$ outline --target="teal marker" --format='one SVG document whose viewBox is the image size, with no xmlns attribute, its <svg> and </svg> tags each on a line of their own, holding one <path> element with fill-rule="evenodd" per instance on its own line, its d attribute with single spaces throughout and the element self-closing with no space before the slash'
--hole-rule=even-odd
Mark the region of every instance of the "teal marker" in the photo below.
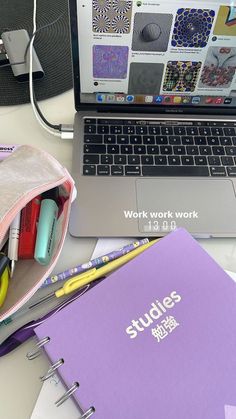
<svg viewBox="0 0 236 419">
<path fill-rule="evenodd" d="M 36 240 L 34 257 L 36 261 L 42 265 L 46 265 L 50 263 L 54 247 L 55 241 L 55 235 L 58 213 L 58 207 L 57 203 L 58 195 L 58 188 L 55 188 L 42 194 L 42 198 L 40 210 L 39 219 L 37 230 L 37 235 Z"/>
</svg>

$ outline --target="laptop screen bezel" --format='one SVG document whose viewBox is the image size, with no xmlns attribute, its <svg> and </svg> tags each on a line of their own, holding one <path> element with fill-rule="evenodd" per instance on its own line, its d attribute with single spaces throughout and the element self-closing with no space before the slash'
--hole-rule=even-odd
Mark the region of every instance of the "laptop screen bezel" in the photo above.
<svg viewBox="0 0 236 419">
<path fill-rule="evenodd" d="M 134 104 L 121 104 L 123 105 L 116 104 L 90 103 L 82 103 L 80 99 L 81 90 L 80 89 L 80 74 L 79 41 L 78 23 L 77 14 L 77 2 L 81 0 L 69 0 L 70 30 L 71 28 L 71 45 L 73 69 L 74 95 L 75 107 L 76 111 L 86 110 L 104 112 L 114 112 L 123 113 L 127 112 L 132 113 L 139 113 L 178 114 L 197 114 L 201 115 L 207 113 L 210 115 L 224 115 L 225 117 L 235 115 L 236 118 L 236 107 L 231 107 L 216 105 L 218 106 L 205 106 L 193 105 L 195 106 L 180 105 L 166 106 Z"/>
</svg>

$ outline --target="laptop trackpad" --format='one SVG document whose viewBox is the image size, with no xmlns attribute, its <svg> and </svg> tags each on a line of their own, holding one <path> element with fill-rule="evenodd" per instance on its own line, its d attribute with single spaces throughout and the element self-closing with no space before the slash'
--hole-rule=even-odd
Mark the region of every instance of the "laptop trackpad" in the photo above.
<svg viewBox="0 0 236 419">
<path fill-rule="evenodd" d="M 136 179 L 137 207 L 139 212 L 137 218 L 139 225 L 139 231 L 143 233 L 148 232 L 157 233 L 165 233 L 179 227 L 185 227 L 189 232 L 202 235 L 207 235 L 236 233 L 236 205 L 235 192 L 233 182 L 229 179 L 175 179 L 171 178 L 155 179 Z"/>
</svg>

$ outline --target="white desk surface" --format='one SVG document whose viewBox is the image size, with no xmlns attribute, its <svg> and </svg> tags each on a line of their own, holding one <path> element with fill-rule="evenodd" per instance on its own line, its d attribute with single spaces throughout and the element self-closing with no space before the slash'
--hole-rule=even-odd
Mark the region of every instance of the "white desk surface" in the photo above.
<svg viewBox="0 0 236 419">
<path fill-rule="evenodd" d="M 8 355 L 0 359 L 0 419 L 29 419 L 41 387 L 39 376 L 47 370 L 48 362 L 45 356 L 42 356 L 33 361 L 27 361 L 25 355 L 32 348 L 34 341 L 32 339 Z M 16 143 L 23 144 L 31 144 L 46 150 L 56 158 L 70 170 L 72 157 L 72 140 L 63 141 L 44 132 L 37 123 L 32 113 L 30 105 L 22 105 L 24 106 L 6 107 L 0 107 L 0 143 L 12 144 Z M 55 271 L 59 272 L 69 267 L 88 260 L 91 255 L 97 239 L 77 239 L 73 238 L 68 235 L 60 258 Z M 236 239 L 205 239 L 207 240 L 198 240 L 207 251 L 223 268 L 236 272 Z M 73 93 L 71 91 L 55 98 L 39 103 L 47 118 L 52 122 L 73 123 L 74 114 Z"/>
</svg>

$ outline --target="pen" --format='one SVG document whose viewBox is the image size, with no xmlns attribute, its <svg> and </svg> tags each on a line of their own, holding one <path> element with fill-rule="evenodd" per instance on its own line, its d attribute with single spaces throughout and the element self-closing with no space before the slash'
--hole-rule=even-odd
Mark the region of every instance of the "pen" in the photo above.
<svg viewBox="0 0 236 419">
<path fill-rule="evenodd" d="M 1 277 L 6 268 L 9 264 L 9 258 L 4 254 L 6 253 L 0 252 L 0 277 Z"/>
<path fill-rule="evenodd" d="M 20 233 L 19 237 L 18 258 L 21 259 L 34 259 L 34 254 L 37 232 L 37 224 L 39 216 L 41 201 L 41 194 L 32 200 L 22 209 L 21 214 Z"/>
<path fill-rule="evenodd" d="M 58 290 L 47 295 L 34 304 L 35 306 L 51 299 L 55 297 L 59 298 L 72 292 L 96 280 L 105 276 L 116 269 L 122 266 L 126 263 L 134 258 L 150 247 L 160 239 L 157 239 L 145 244 L 142 246 L 137 248 L 131 252 L 99 268 L 93 268 L 86 272 L 76 276 L 70 279 Z"/>
<path fill-rule="evenodd" d="M 52 310 L 48 313 L 39 319 L 31 321 L 14 332 L 0 345 L 0 357 L 5 355 L 13 350 L 30 338 L 34 336 L 34 328 L 46 320 L 54 314 L 59 311 L 72 302 L 84 294 L 90 287 L 89 285 L 81 289 L 76 293 L 72 296 L 60 303 Z"/>
<path fill-rule="evenodd" d="M 34 255 L 35 260 L 42 265 L 46 265 L 50 262 L 54 248 L 55 240 L 55 236 L 56 226 L 58 214 L 58 207 L 57 203 L 58 195 L 58 186 L 42 194 L 42 198 L 39 216 L 39 220 L 37 230 L 37 234 Z"/>
<path fill-rule="evenodd" d="M 8 251 L 8 256 L 11 262 L 10 277 L 14 276 L 13 275 L 14 270 L 15 266 L 15 261 L 19 260 L 18 259 L 18 249 L 19 239 L 20 225 L 20 221 L 21 213 L 19 212 L 15 218 L 10 226 L 9 236 Z"/>
<path fill-rule="evenodd" d="M 2 274 L 0 278 L 0 307 L 2 306 L 5 300 L 7 294 L 9 279 L 9 271 L 8 267 L 6 267 Z"/>
<path fill-rule="evenodd" d="M 64 271 L 56 275 L 47 278 L 41 287 L 45 287 L 56 282 L 71 278 L 71 277 L 81 273 L 87 271 L 92 268 L 102 265 L 111 261 L 119 258 L 124 255 L 145 244 L 149 242 L 149 238 L 145 238 L 127 245 L 119 249 L 102 256 L 94 259 L 86 263 L 82 264 L 70 269 Z"/>
</svg>

